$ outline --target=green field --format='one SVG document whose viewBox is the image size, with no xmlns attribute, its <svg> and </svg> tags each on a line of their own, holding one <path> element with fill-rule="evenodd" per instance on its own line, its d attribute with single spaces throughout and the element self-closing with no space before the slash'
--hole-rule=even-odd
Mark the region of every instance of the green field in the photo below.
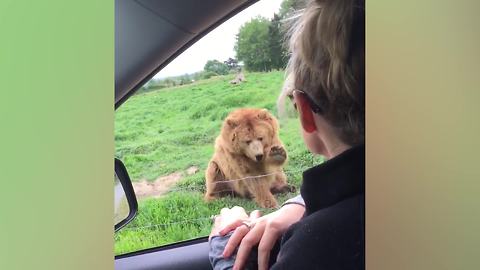
<svg viewBox="0 0 480 270">
<path fill-rule="evenodd" d="M 236 108 L 246 107 L 267 108 L 276 115 L 276 100 L 283 82 L 283 72 L 277 71 L 266 73 L 246 73 L 246 83 L 238 85 L 228 84 L 234 75 L 220 76 L 186 85 L 135 95 L 117 110 L 115 117 L 115 136 L 116 156 L 124 162 L 133 182 L 144 180 L 152 181 L 162 176 L 177 172 L 183 172 L 192 165 L 198 167 L 199 171 L 192 175 L 186 175 L 166 194 L 158 198 L 140 200 L 138 216 L 128 225 L 115 235 L 115 255 L 208 235 L 210 228 L 210 216 L 218 213 L 221 208 L 240 205 L 250 211 L 257 208 L 253 202 L 245 199 L 226 197 L 207 204 L 203 201 L 204 183 L 204 171 L 213 152 L 214 140 L 219 133 L 222 122 L 229 112 Z M 306 149 L 301 138 L 298 120 L 292 117 L 280 120 L 280 136 L 286 147 L 289 157 L 289 162 L 285 169 L 289 183 L 299 186 L 301 178 L 301 171 L 323 160 L 319 157 L 313 157 Z M 279 203 L 296 194 L 277 196 Z"/>
</svg>

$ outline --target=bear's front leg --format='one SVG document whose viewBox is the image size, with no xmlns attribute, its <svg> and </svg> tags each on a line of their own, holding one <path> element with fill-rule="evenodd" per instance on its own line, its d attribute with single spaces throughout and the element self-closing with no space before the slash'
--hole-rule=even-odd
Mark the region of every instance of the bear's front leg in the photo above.
<svg viewBox="0 0 480 270">
<path fill-rule="evenodd" d="M 273 195 L 270 190 L 270 184 L 264 179 L 259 181 L 255 187 L 251 192 L 253 194 L 255 201 L 260 207 L 265 208 L 274 208 L 278 207 L 278 203 Z"/>
<path fill-rule="evenodd" d="M 287 184 L 287 179 L 285 174 L 282 169 L 278 174 L 275 175 L 275 180 L 272 184 L 270 189 L 272 193 L 272 194 L 285 193 L 292 192 L 296 192 L 296 190 L 295 186 Z"/>
<path fill-rule="evenodd" d="M 209 163 L 207 169 L 205 173 L 206 187 L 206 192 L 204 198 L 206 201 L 210 201 L 218 197 L 222 196 L 224 192 L 228 193 L 230 190 L 228 183 L 222 183 L 225 179 L 224 175 L 216 162 L 212 160 Z"/>
<path fill-rule="evenodd" d="M 274 163 L 272 164 L 282 165 L 287 159 L 287 153 L 282 145 L 275 145 L 270 148 L 267 158 L 267 162 Z"/>
</svg>

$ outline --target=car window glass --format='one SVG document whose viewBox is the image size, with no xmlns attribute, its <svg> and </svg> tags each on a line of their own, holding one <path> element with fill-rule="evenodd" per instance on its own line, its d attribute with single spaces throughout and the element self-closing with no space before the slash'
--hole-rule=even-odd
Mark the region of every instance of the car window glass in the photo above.
<svg viewBox="0 0 480 270">
<path fill-rule="evenodd" d="M 223 123 L 228 114 L 237 108 L 254 108 L 265 109 L 278 119 L 277 98 L 283 86 L 287 53 L 282 46 L 283 35 L 279 25 L 292 12 L 288 5 L 297 1 L 281 0 L 269 0 L 260 2 L 240 13 L 207 35 L 171 63 L 118 109 L 115 114 L 115 155 L 125 163 L 139 203 L 137 217 L 130 223 L 115 234 L 115 255 L 164 245 L 209 235 L 211 227 L 211 217 L 219 212 L 222 207 L 243 206 L 248 212 L 260 208 L 264 214 L 274 210 L 266 205 L 261 206 L 252 199 L 240 197 L 232 191 L 223 192 L 222 196 L 207 203 L 204 198 L 206 190 L 205 175 L 214 152 L 215 139 L 219 136 Z M 299 124 L 290 103 L 285 116 L 280 119 L 279 136 L 288 155 L 288 162 L 282 167 L 289 185 L 295 187 L 274 195 L 279 205 L 286 200 L 298 194 L 303 170 L 323 161 L 308 152 L 303 143 L 299 129 Z M 260 47 L 248 42 L 240 45 L 239 29 L 243 29 L 243 35 L 263 42 Z M 265 135 L 241 139 L 246 145 L 249 140 L 265 143 L 269 140 Z M 227 180 L 231 182 L 249 181 L 243 177 Z M 252 160 L 259 154 L 252 153 Z M 263 18 L 256 15 L 263 14 Z"/>
</svg>

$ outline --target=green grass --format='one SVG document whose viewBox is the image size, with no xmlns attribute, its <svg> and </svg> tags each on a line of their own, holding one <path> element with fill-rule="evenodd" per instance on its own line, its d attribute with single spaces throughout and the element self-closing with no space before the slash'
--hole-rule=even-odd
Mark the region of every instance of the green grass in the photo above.
<svg viewBox="0 0 480 270">
<path fill-rule="evenodd" d="M 202 236 L 208 235 L 211 225 L 208 217 L 217 213 L 222 207 L 240 205 L 250 211 L 257 208 L 253 202 L 245 199 L 228 197 L 206 204 L 202 199 L 204 188 L 204 171 L 213 152 L 214 140 L 219 133 L 222 122 L 229 112 L 236 108 L 247 107 L 267 108 L 276 115 L 276 100 L 283 82 L 283 72 L 271 72 L 269 73 L 246 73 L 246 83 L 238 85 L 228 84 L 234 75 L 221 76 L 197 82 L 193 84 L 150 92 L 133 96 L 115 113 L 115 133 L 116 156 L 124 162 L 132 181 L 151 180 L 175 172 L 184 170 L 191 166 L 196 166 L 200 169 L 198 173 L 184 178 L 174 187 L 173 191 L 157 199 L 149 199 L 139 202 L 139 212 L 137 218 L 115 235 L 115 253 L 119 254 L 162 245 Z M 289 154 L 289 163 L 285 169 L 290 183 L 299 186 L 301 179 L 301 171 L 321 162 L 321 158 L 312 156 L 303 145 L 297 119 L 290 118 L 281 120 L 280 136 Z M 286 194 L 276 198 L 281 202 L 295 194 Z"/>
</svg>

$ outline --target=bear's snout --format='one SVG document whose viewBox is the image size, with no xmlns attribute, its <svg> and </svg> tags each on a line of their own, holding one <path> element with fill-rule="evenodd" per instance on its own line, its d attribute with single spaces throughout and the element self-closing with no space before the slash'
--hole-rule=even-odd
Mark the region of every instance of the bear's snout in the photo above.
<svg viewBox="0 0 480 270">
<path fill-rule="evenodd" d="M 259 162 L 263 160 L 264 154 L 264 147 L 261 142 L 257 140 L 253 140 L 247 147 L 244 151 L 245 155 L 250 159 L 255 162 Z"/>
</svg>

